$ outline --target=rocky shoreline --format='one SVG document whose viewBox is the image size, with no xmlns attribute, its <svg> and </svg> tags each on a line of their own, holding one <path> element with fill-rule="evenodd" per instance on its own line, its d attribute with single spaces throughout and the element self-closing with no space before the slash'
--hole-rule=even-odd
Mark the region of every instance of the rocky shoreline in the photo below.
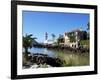
<svg viewBox="0 0 100 80">
<path fill-rule="evenodd" d="M 29 53 L 28 56 L 28 60 L 26 64 L 23 64 L 23 68 L 25 69 L 26 68 L 38 68 L 51 67 L 61 67 L 64 61 L 64 60 L 58 57 L 51 57 L 45 54 L 39 53 L 31 53 L 33 54 Z"/>
<path fill-rule="evenodd" d="M 82 46 L 77 47 L 79 48 L 68 47 L 70 46 L 58 45 L 47 45 L 39 44 L 35 44 L 37 45 L 33 45 L 33 47 L 42 48 L 53 49 L 62 50 L 66 50 L 74 52 L 81 52 L 79 53 L 89 52 L 89 48 L 85 46 L 84 47 Z"/>
</svg>

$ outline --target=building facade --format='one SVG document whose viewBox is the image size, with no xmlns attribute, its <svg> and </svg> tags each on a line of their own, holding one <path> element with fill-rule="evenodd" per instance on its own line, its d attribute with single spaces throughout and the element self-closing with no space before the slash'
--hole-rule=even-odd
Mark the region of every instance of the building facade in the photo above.
<svg viewBox="0 0 100 80">
<path fill-rule="evenodd" d="M 77 29 L 75 30 L 74 30 L 70 32 L 65 32 L 64 35 L 64 41 L 65 39 L 64 44 L 67 46 L 78 48 L 80 44 L 80 40 L 86 40 L 87 38 L 87 32 L 85 31 L 79 30 L 81 29 Z"/>
</svg>

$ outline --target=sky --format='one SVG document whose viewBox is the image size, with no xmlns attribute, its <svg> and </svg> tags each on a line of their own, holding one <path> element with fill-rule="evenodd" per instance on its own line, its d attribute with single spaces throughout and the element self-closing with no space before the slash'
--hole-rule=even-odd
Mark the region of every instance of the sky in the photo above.
<svg viewBox="0 0 100 80">
<path fill-rule="evenodd" d="M 67 32 L 71 31 L 75 29 L 79 29 L 86 30 L 87 28 L 87 24 L 89 20 L 89 14 L 77 13 L 65 13 L 61 12 L 63 13 L 59 12 L 42 12 L 28 11 L 24 11 L 23 10 L 22 15 L 23 36 L 25 36 L 25 34 L 33 34 L 33 37 L 37 37 L 36 41 L 41 42 L 43 42 L 45 39 L 45 34 L 47 31 L 48 35 L 48 39 L 52 39 L 52 38 L 51 34 L 55 34 L 56 35 L 56 39 L 59 35 L 59 34 L 63 34 L 62 35 L 66 32 Z"/>
</svg>

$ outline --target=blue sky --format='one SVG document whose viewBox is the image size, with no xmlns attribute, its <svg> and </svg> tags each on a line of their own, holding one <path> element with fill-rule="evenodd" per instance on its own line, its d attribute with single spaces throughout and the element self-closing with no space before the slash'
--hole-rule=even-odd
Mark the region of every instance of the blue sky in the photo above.
<svg viewBox="0 0 100 80">
<path fill-rule="evenodd" d="M 89 21 L 89 14 L 75 13 L 68 13 L 52 12 L 41 12 L 27 11 L 23 11 L 22 13 L 22 17 L 23 21 L 22 19 L 23 29 L 23 35 L 27 34 L 25 33 L 29 34 L 33 34 L 33 37 L 37 37 L 37 41 L 42 42 L 44 41 L 45 37 L 45 32 L 49 33 L 48 34 L 48 38 L 51 39 L 52 39 L 51 33 L 52 35 L 52 33 L 56 35 L 57 38 L 59 35 L 60 34 L 64 34 L 64 32 L 66 32 L 76 29 L 80 28 L 84 30 L 86 30 L 88 21 Z"/>
</svg>

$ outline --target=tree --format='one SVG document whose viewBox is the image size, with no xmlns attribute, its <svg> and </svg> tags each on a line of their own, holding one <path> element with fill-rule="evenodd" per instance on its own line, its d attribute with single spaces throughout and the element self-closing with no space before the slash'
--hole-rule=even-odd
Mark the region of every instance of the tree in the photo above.
<svg viewBox="0 0 100 80">
<path fill-rule="evenodd" d="M 63 35 L 59 34 L 59 36 L 57 40 L 58 45 L 60 43 L 64 43 L 64 39 Z"/>
<path fill-rule="evenodd" d="M 87 30 L 89 30 L 90 30 L 90 22 L 88 22 L 87 25 Z M 88 40 L 89 38 L 89 34 L 90 36 L 89 32 L 90 31 L 88 31 L 87 36 Z"/>
<path fill-rule="evenodd" d="M 51 34 L 53 39 L 54 42 L 56 36 L 54 35 L 56 34 Z"/>
<path fill-rule="evenodd" d="M 87 25 L 87 30 L 91 29 L 90 28 L 90 22 L 88 22 Z"/>
<path fill-rule="evenodd" d="M 68 36 L 70 40 L 70 42 L 76 42 L 76 38 L 75 40 L 76 36 L 74 32 L 70 32 L 69 34 L 68 32 Z"/>
<path fill-rule="evenodd" d="M 25 34 L 27 35 L 23 36 L 23 46 L 25 50 L 26 55 L 28 52 L 28 48 L 32 48 L 33 43 L 36 38 L 34 38 L 36 37 L 32 38 L 32 34 L 29 35 Z"/>
</svg>

